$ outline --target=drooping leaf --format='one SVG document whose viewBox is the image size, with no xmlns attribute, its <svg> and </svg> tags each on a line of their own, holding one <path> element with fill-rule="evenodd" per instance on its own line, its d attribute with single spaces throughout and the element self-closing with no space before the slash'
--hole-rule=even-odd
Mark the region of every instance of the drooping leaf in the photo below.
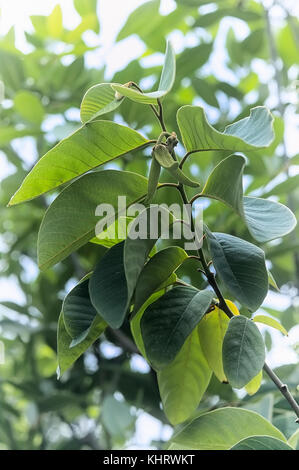
<svg viewBox="0 0 299 470">
<path fill-rule="evenodd" d="M 232 387 L 241 388 L 248 384 L 261 370 L 264 364 L 265 358 L 265 348 L 263 339 L 256 325 L 250 320 L 243 316 L 235 316 L 230 321 L 223 341 L 222 356 L 224 373 Z"/>
<path fill-rule="evenodd" d="M 201 347 L 205 357 L 210 367 L 220 382 L 228 382 L 223 370 L 222 355 L 222 347 L 223 341 L 229 322 L 229 317 L 221 310 L 216 305 L 213 310 L 205 315 L 198 326 L 198 331 Z M 226 299 L 227 304 L 234 314 L 239 314 L 238 310 L 233 303 Z"/>
<path fill-rule="evenodd" d="M 176 425 L 188 419 L 198 406 L 211 378 L 212 372 L 203 354 L 196 329 L 188 336 L 181 349 L 173 361 L 157 373 L 158 383 L 164 411 L 172 425 Z"/>
<path fill-rule="evenodd" d="M 132 87 L 125 86 L 116 84 L 111 84 L 113 90 L 117 91 L 120 95 L 125 96 L 134 101 L 144 104 L 157 104 L 157 100 L 165 96 L 171 89 L 173 85 L 175 78 L 175 53 L 170 42 L 171 41 L 167 41 L 164 63 L 158 89 L 157 91 L 146 93 L 142 93 Z"/>
<path fill-rule="evenodd" d="M 221 201 L 228 205 L 241 215 L 243 215 L 243 192 L 242 181 L 243 171 L 246 161 L 244 157 L 240 155 L 231 155 L 220 162 L 213 170 L 209 176 L 203 189 L 202 194 L 208 197 L 220 200 Z"/>
<path fill-rule="evenodd" d="M 128 300 L 130 301 L 134 292 L 138 279 L 146 261 L 153 247 L 160 236 L 168 229 L 174 218 L 170 212 L 166 208 L 156 205 L 152 205 L 136 217 L 125 241 L 124 252 L 124 266 L 128 291 Z M 141 226 L 143 227 L 141 235 L 137 237 L 134 232 L 136 228 Z M 151 232 L 154 227 L 156 229 L 156 233 Z"/>
<path fill-rule="evenodd" d="M 263 107 L 258 107 L 251 109 L 250 116 L 226 127 L 223 133 L 219 132 L 208 123 L 204 110 L 200 107 L 187 105 L 180 108 L 177 114 L 177 120 L 182 137 L 183 143 L 187 151 L 219 150 L 240 151 L 257 150 L 255 149 L 266 147 L 272 142 L 274 135 L 272 127 L 273 122 L 273 118 L 267 108 Z"/>
<path fill-rule="evenodd" d="M 274 450 L 278 451 L 285 450 L 295 450 L 287 444 L 281 440 L 274 437 L 263 435 L 258 435 L 256 436 L 252 436 L 244 439 L 239 442 L 233 446 L 230 450 L 267 450 L 265 451 Z"/>
<path fill-rule="evenodd" d="M 21 186 L 11 199 L 8 205 L 12 205 L 32 199 L 65 183 L 85 173 L 90 170 L 121 156 L 135 149 L 139 149 L 146 145 L 148 142 L 141 134 L 131 129 L 113 122 L 105 121 L 96 121 L 85 125 L 68 137 L 64 139 L 49 151 L 39 160 L 31 171 L 26 177 Z"/>
<path fill-rule="evenodd" d="M 90 88 L 85 94 L 82 100 L 80 111 L 80 117 L 83 124 L 98 117 L 109 112 L 113 111 L 120 106 L 123 100 L 122 98 L 119 99 L 115 97 L 115 92 L 112 88 L 110 83 L 101 83 Z"/>
<path fill-rule="evenodd" d="M 263 251 L 254 245 L 237 237 L 228 234 L 220 233 L 214 233 L 208 232 L 208 239 L 209 246 L 216 272 L 237 300 L 251 311 L 255 311 L 262 303 L 268 292 L 268 276 L 265 261 L 265 256 Z"/>
<path fill-rule="evenodd" d="M 90 327 L 97 313 L 90 300 L 88 287 L 89 283 L 89 279 L 85 279 L 85 280 L 76 285 L 67 295 L 64 300 L 62 308 L 65 326 L 67 333 L 74 339 L 80 338 L 81 342 L 87 335 Z"/>
<path fill-rule="evenodd" d="M 127 309 L 128 294 L 123 262 L 124 241 L 114 246 L 101 258 L 94 271 L 90 279 L 89 286 L 90 299 L 96 310 L 107 323 L 113 328 L 118 328 L 123 324 Z"/>
<path fill-rule="evenodd" d="M 148 307 L 144 313 L 141 320 L 141 331 L 146 353 L 148 358 L 156 369 L 162 368 L 173 361 L 180 350 L 186 339 L 195 327 L 200 321 L 210 305 L 213 297 L 213 292 L 209 291 L 197 291 L 196 289 L 187 287 L 175 287 Z"/>
<path fill-rule="evenodd" d="M 171 438 L 169 449 L 174 450 L 186 449 L 203 450 L 228 450 L 242 439 L 255 435 L 267 435 L 281 440 L 285 442 L 286 440 L 282 433 L 263 417 L 254 412 L 237 408 L 225 407 L 227 408 L 218 409 L 204 414 L 193 420 Z"/>
<path fill-rule="evenodd" d="M 85 352 L 104 331 L 107 325 L 102 319 L 99 315 L 96 316 L 89 330 L 87 337 L 81 342 L 74 347 L 70 347 L 72 339 L 69 335 L 66 330 L 62 313 L 61 313 L 58 321 L 57 340 L 58 367 L 57 372 L 59 378 L 64 374 L 67 369 L 72 366 L 75 361 Z"/>
<path fill-rule="evenodd" d="M 287 331 L 278 321 L 268 316 L 264 315 L 255 315 L 252 319 L 254 322 L 261 323 L 276 329 L 282 333 L 286 336 L 288 336 L 288 332 Z"/>
<path fill-rule="evenodd" d="M 248 394 L 250 395 L 254 395 L 259 389 L 261 385 L 262 379 L 263 374 L 261 370 L 249 383 L 245 385 L 245 389 Z"/>
<path fill-rule="evenodd" d="M 157 290 L 162 283 L 166 281 L 169 277 L 184 261 L 188 256 L 186 252 L 182 248 L 173 246 L 175 247 L 168 247 L 158 252 L 150 259 L 141 272 L 137 282 L 135 294 L 134 307 L 133 315 L 138 312 L 138 311 L 153 292 Z"/>
<path fill-rule="evenodd" d="M 245 220 L 252 236 L 259 242 L 265 242 L 284 236 L 293 230 L 297 223 L 294 215 L 290 209 L 282 204 L 270 200 L 252 197 L 244 197 L 243 202 Z"/>
<path fill-rule="evenodd" d="M 63 190 L 47 210 L 44 217 L 39 231 L 38 244 L 38 256 L 40 268 L 46 269 L 61 260 L 94 237 L 100 217 L 96 215 L 96 209 L 99 204 L 109 204 L 114 210 L 116 220 L 118 216 L 118 194 L 126 196 L 126 202 L 128 206 L 143 198 L 147 190 L 147 179 L 134 173 L 111 170 L 106 171 L 91 173 L 80 178 Z M 115 220 L 107 218 L 108 227 Z"/>
</svg>

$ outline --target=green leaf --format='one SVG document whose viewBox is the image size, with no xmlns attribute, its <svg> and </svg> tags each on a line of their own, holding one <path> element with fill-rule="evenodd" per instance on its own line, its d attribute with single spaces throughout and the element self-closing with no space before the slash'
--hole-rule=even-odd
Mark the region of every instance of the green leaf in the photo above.
<svg viewBox="0 0 299 470">
<path fill-rule="evenodd" d="M 230 450 L 268 450 L 266 451 L 273 450 L 279 451 L 284 450 L 294 450 L 294 449 L 281 440 L 276 438 L 264 435 L 259 435 L 255 436 L 252 436 L 244 439 L 239 442 L 233 446 Z"/>
<path fill-rule="evenodd" d="M 158 383 L 164 411 L 169 420 L 172 425 L 176 425 L 183 422 L 191 416 L 198 406 L 207 387 L 211 378 L 212 372 L 203 354 L 196 329 L 188 336 L 188 337 L 173 362 L 169 364 L 157 373 Z"/>
<path fill-rule="evenodd" d="M 243 202 L 244 214 L 246 223 L 251 234 L 258 242 L 265 242 L 284 236 L 293 230 L 297 223 L 295 216 L 289 208 L 280 203 L 264 199 L 252 197 L 244 197 Z"/>
<path fill-rule="evenodd" d="M 269 285 L 271 285 L 276 290 L 279 292 L 280 290 L 271 272 L 268 269 L 268 277 Z"/>
<path fill-rule="evenodd" d="M 261 385 L 263 375 L 262 370 L 253 378 L 252 380 L 245 385 L 245 389 L 248 394 L 250 395 L 254 395 L 259 389 Z"/>
<path fill-rule="evenodd" d="M 67 333 L 74 339 L 80 337 L 81 340 L 87 336 L 89 329 L 97 313 L 90 301 L 88 286 L 89 286 L 89 279 L 85 279 L 85 280 L 76 285 L 66 296 L 63 303 L 62 310 L 64 317 L 64 321 Z"/>
<path fill-rule="evenodd" d="M 62 11 L 60 5 L 56 5 L 47 19 L 47 29 L 49 34 L 51 38 L 60 38 L 63 31 L 63 24 Z"/>
<path fill-rule="evenodd" d="M 117 41 L 124 39 L 133 34 L 137 34 L 137 31 L 141 31 L 145 34 L 147 30 L 151 31 L 152 27 L 150 19 L 154 19 L 159 14 L 160 0 L 153 0 L 144 3 L 132 12 L 127 21 L 123 27 L 118 34 Z"/>
<path fill-rule="evenodd" d="M 209 176 L 201 194 L 211 198 L 217 199 L 228 205 L 241 215 L 243 215 L 243 192 L 242 181 L 243 171 L 246 161 L 244 157 L 240 155 L 231 155 L 220 162 L 213 170 Z"/>
<path fill-rule="evenodd" d="M 254 245 L 237 237 L 222 233 L 212 233 L 207 233 L 209 246 L 212 257 L 213 263 L 217 273 L 225 284 L 227 288 L 235 297 L 239 302 L 251 311 L 255 311 L 261 305 L 267 294 L 268 290 L 268 276 L 265 261 L 265 256 L 263 251 Z"/>
<path fill-rule="evenodd" d="M 146 261 L 153 247 L 165 230 L 167 230 L 174 219 L 171 213 L 166 209 L 157 205 L 151 205 L 150 207 L 140 213 L 135 219 L 134 224 L 131 228 L 125 241 L 124 252 L 124 266 L 128 291 L 128 302 L 130 301 L 133 295 L 138 279 Z M 135 237 L 133 233 L 136 227 L 140 227 L 138 226 L 146 227 L 146 233 L 142 234 L 142 237 Z M 157 221 L 157 231 L 155 235 L 151 233 L 151 228 L 155 225 L 153 220 Z"/>
<path fill-rule="evenodd" d="M 144 313 L 141 320 L 141 331 L 146 353 L 148 358 L 155 368 L 160 369 L 173 361 L 183 345 L 186 339 L 195 327 L 200 321 L 210 305 L 213 298 L 213 292 L 209 291 L 197 291 L 196 289 L 187 287 L 175 287 L 148 307 Z"/>
<path fill-rule="evenodd" d="M 279 439 L 285 442 L 286 440 L 282 433 L 263 417 L 254 412 L 242 409 L 228 407 L 209 412 L 202 415 L 192 421 L 181 430 L 175 434 L 168 449 L 175 450 L 187 449 L 202 450 L 228 450 L 242 439 L 255 435 L 265 435 Z"/>
<path fill-rule="evenodd" d="M 101 83 L 94 86 L 87 90 L 83 98 L 81 105 L 80 112 L 80 117 L 83 124 L 94 119 L 102 115 L 112 111 L 119 107 L 123 100 L 123 98 L 117 99 L 115 96 L 115 92 L 109 83 Z"/>
<path fill-rule="evenodd" d="M 288 333 L 286 329 L 276 320 L 272 318 L 265 315 L 256 315 L 251 319 L 255 322 L 264 324 L 273 328 L 276 329 L 281 332 L 286 336 L 288 336 Z"/>
<path fill-rule="evenodd" d="M 135 294 L 134 307 L 133 315 L 138 312 L 138 311 L 153 292 L 157 290 L 162 283 L 166 281 L 169 277 L 184 261 L 188 256 L 186 252 L 182 248 L 173 246 L 174 247 L 168 247 L 158 252 L 150 259 L 141 272 L 137 282 Z"/>
<path fill-rule="evenodd" d="M 88 171 L 125 154 L 133 150 L 141 148 L 149 143 L 147 140 L 137 132 L 131 129 L 113 122 L 105 121 L 96 121 L 85 125 L 51 149 L 39 160 L 31 171 L 24 180 L 21 186 L 10 201 L 9 206 L 32 199 L 65 183 Z"/>
<path fill-rule="evenodd" d="M 33 124 L 40 125 L 44 117 L 45 111 L 41 102 L 40 98 L 38 96 L 31 92 L 23 90 L 25 91 L 19 91 L 15 94 L 14 101 L 14 105 L 17 112 L 26 120 Z"/>
<path fill-rule="evenodd" d="M 265 348 L 263 339 L 256 325 L 250 320 L 243 316 L 235 316 L 230 321 L 223 342 L 222 355 L 223 353 L 223 364 L 224 372 L 231 386 L 237 388 L 241 388 L 248 384 L 260 371 L 264 365 L 265 357 Z"/>
<path fill-rule="evenodd" d="M 102 405 L 101 414 L 101 421 L 111 436 L 115 439 L 126 439 L 126 434 L 129 429 L 133 426 L 135 419 L 132 415 L 130 411 L 130 407 L 126 402 L 121 402 L 115 398 L 111 395 L 109 395 L 104 398 Z"/>
<path fill-rule="evenodd" d="M 94 26 L 91 29 L 97 33 L 99 33 L 99 23 L 97 17 L 97 0 L 74 0 L 74 5 L 76 9 L 79 14 L 83 19 L 83 21 L 92 18 L 93 20 L 91 24 Z"/>
<path fill-rule="evenodd" d="M 167 42 L 164 63 L 160 80 L 158 90 L 154 92 L 145 93 L 141 93 L 137 90 L 131 87 L 115 84 L 111 84 L 111 87 L 121 95 L 125 96 L 134 101 L 139 103 L 146 104 L 157 104 L 157 100 L 165 96 L 171 89 L 173 85 L 175 78 L 175 54 L 171 44 L 168 40 Z"/>
<path fill-rule="evenodd" d="M 229 318 L 222 310 L 215 306 L 215 309 L 205 315 L 198 326 L 198 331 L 201 347 L 207 361 L 210 367 L 220 382 L 228 382 L 223 370 L 222 355 L 222 349 L 223 339 L 229 324 Z"/>
<path fill-rule="evenodd" d="M 80 178 L 63 190 L 47 210 L 44 217 L 39 231 L 38 242 L 38 257 L 40 269 L 46 269 L 61 260 L 93 238 L 99 218 L 95 213 L 98 204 L 109 204 L 115 210 L 115 219 L 118 219 L 118 194 L 124 195 L 128 206 L 140 200 L 145 196 L 147 189 L 147 179 L 134 173 L 110 170 L 87 174 Z M 113 218 L 107 221 L 108 225 L 114 222 Z"/>
<path fill-rule="evenodd" d="M 90 279 L 89 288 L 90 298 L 93 305 L 97 311 L 108 324 L 113 328 L 120 328 L 124 320 L 128 306 L 127 307 L 128 295 L 123 260 L 124 243 L 122 242 L 114 246 L 101 258 L 94 271 Z"/>
<path fill-rule="evenodd" d="M 299 429 L 297 429 L 291 436 L 288 440 L 288 444 L 294 449 L 299 450 Z"/>
<path fill-rule="evenodd" d="M 96 244 L 104 246 L 110 248 L 115 245 L 126 239 L 129 225 L 134 219 L 131 217 L 120 216 L 115 222 L 108 226 L 108 228 L 90 240 L 90 242 Z"/>
<path fill-rule="evenodd" d="M 269 146 L 274 137 L 273 128 L 273 118 L 269 111 L 264 107 L 257 107 L 250 110 L 250 116 L 226 127 L 223 133 L 219 132 L 208 123 L 204 110 L 200 107 L 187 105 L 180 108 L 177 114 L 177 120 L 182 137 L 183 143 L 187 151 L 219 150 L 242 151 L 254 150 Z"/>
<path fill-rule="evenodd" d="M 62 313 L 61 312 L 58 323 L 57 340 L 58 367 L 57 372 L 59 379 L 65 372 L 94 342 L 104 331 L 107 325 L 101 318 L 99 315 L 96 316 L 89 330 L 87 337 L 81 342 L 75 346 L 70 348 L 70 346 L 72 339 L 69 335 L 66 330 Z"/>
</svg>

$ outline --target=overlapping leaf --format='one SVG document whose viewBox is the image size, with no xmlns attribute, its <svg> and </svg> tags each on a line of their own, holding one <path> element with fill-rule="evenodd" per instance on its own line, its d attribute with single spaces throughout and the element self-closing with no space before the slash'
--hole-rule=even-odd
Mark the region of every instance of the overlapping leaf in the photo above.
<svg viewBox="0 0 299 470">
<path fill-rule="evenodd" d="M 206 413 L 193 420 L 171 438 L 169 449 L 172 450 L 190 449 L 199 450 L 227 450 L 236 444 L 241 440 L 254 435 L 266 435 L 280 440 L 286 442 L 284 435 L 266 419 L 254 412 L 242 409 L 227 407 Z"/>
<path fill-rule="evenodd" d="M 176 425 L 184 421 L 189 418 L 198 406 L 211 378 L 212 372 L 203 354 L 196 329 L 188 336 L 188 337 L 177 355 L 173 361 L 157 373 L 158 383 L 164 411 L 172 425 Z"/>
<path fill-rule="evenodd" d="M 174 51 L 170 42 L 168 40 L 166 48 L 165 58 L 161 76 L 158 88 L 156 92 L 142 93 L 132 87 L 125 86 L 116 84 L 111 84 L 112 89 L 118 92 L 120 95 L 125 96 L 134 101 L 144 104 L 157 104 L 157 100 L 165 96 L 171 89 L 173 85 L 175 78 L 175 55 Z"/>
<path fill-rule="evenodd" d="M 262 303 L 268 292 L 268 276 L 265 261 L 265 256 L 263 251 L 254 245 L 237 237 L 228 234 L 207 232 L 208 236 L 208 241 L 213 262 L 218 275 L 238 301 L 252 311 L 255 311 Z"/>
<path fill-rule="evenodd" d="M 141 320 L 141 331 L 146 353 L 148 358 L 156 369 L 162 368 L 173 361 L 183 345 L 186 339 L 195 327 L 200 321 L 212 302 L 213 295 L 213 291 L 197 291 L 196 289 L 187 287 L 175 287 L 149 306 L 144 313 Z"/>
<path fill-rule="evenodd" d="M 264 364 L 265 358 L 265 348 L 263 339 L 256 325 L 250 320 L 243 316 L 235 316 L 230 321 L 223 342 L 222 354 L 223 356 L 223 368 L 226 376 L 232 387 L 241 388 L 248 384 L 261 370 Z"/>
<path fill-rule="evenodd" d="M 147 179 L 134 173 L 111 170 L 91 173 L 80 178 L 63 190 L 46 212 L 40 228 L 38 240 L 38 254 L 39 264 L 42 269 L 46 269 L 64 258 L 94 237 L 97 223 L 100 219 L 95 214 L 98 204 L 109 204 L 115 210 L 115 218 L 118 219 L 118 194 L 124 195 L 128 206 L 143 198 L 147 191 Z M 110 223 L 115 222 L 112 218 Z"/>
<path fill-rule="evenodd" d="M 36 164 L 29 174 L 25 178 L 21 186 L 11 199 L 8 205 L 12 205 L 32 199 L 65 183 L 85 173 L 90 170 L 121 156 L 133 150 L 141 148 L 150 142 L 137 132 L 127 127 L 108 121 L 96 121 L 83 126 L 77 131 L 60 142 L 43 156 Z"/>
</svg>

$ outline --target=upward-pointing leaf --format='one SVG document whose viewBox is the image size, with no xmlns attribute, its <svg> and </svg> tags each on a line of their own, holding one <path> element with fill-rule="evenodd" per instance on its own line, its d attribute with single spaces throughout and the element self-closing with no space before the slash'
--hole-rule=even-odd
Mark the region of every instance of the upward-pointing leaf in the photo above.
<svg viewBox="0 0 299 470">
<path fill-rule="evenodd" d="M 142 317 L 140 325 L 146 353 L 148 358 L 157 369 L 161 368 L 173 361 L 184 343 L 186 339 L 195 327 L 200 321 L 210 305 L 213 297 L 213 292 L 209 291 L 197 291 L 196 289 L 187 287 L 176 287 L 169 291 L 146 309 Z"/>
<path fill-rule="evenodd" d="M 39 160 L 31 171 L 24 180 L 21 186 L 11 199 L 8 205 L 12 205 L 32 199 L 65 183 L 79 176 L 96 167 L 123 155 L 131 151 L 145 146 L 149 141 L 137 132 L 131 129 L 113 122 L 105 121 L 96 121 L 83 126 L 77 131 L 59 143 L 48 152 Z"/>
<path fill-rule="evenodd" d="M 241 215 L 243 215 L 243 192 L 242 181 L 243 171 L 246 161 L 244 157 L 239 155 L 231 155 L 220 162 L 213 170 L 209 176 L 207 181 L 203 189 L 202 194 L 211 198 L 217 199 L 232 207 L 237 212 Z"/>
<path fill-rule="evenodd" d="M 263 339 L 256 325 L 250 320 L 245 317 L 240 315 L 232 318 L 229 323 L 223 342 L 223 347 L 222 351 L 223 357 L 223 366 L 225 374 L 232 387 L 241 388 L 248 384 L 260 371 L 264 365 L 265 357 L 265 348 Z"/>
<path fill-rule="evenodd" d="M 95 85 L 88 90 L 87 91 L 84 96 L 81 104 L 80 115 L 81 121 L 84 123 L 89 121 L 109 112 L 114 111 L 118 107 L 119 107 L 123 100 L 122 98 L 118 99 L 115 96 L 115 92 L 112 88 L 110 83 L 100 83 L 102 84 Z"/>
<path fill-rule="evenodd" d="M 127 97 L 132 100 L 144 104 L 157 104 L 157 99 L 160 99 L 166 95 L 171 89 L 173 85 L 175 78 L 175 54 L 171 44 L 168 40 L 167 42 L 164 63 L 161 76 L 159 85 L 157 91 L 153 92 L 145 93 L 141 93 L 137 90 L 131 87 L 115 84 L 111 85 L 113 89 L 122 95 Z"/>
<path fill-rule="evenodd" d="M 109 204 L 114 210 L 115 219 L 118 219 L 118 198 L 119 194 L 126 196 L 127 207 L 145 197 L 147 190 L 147 179 L 134 173 L 109 170 L 87 174 L 80 178 L 64 189 L 47 210 L 44 217 L 39 231 L 38 242 L 38 256 L 40 268 L 46 269 L 64 258 L 94 237 L 96 226 L 100 218 L 96 214 L 96 209 L 99 204 Z M 110 223 L 114 222 L 113 218 Z"/>
<path fill-rule="evenodd" d="M 177 114 L 177 120 L 182 137 L 183 143 L 187 151 L 217 150 L 242 151 L 254 150 L 265 147 L 270 145 L 274 137 L 273 128 L 273 118 L 269 111 L 264 107 L 258 107 L 251 109 L 250 116 L 226 127 L 223 133 L 219 132 L 208 123 L 204 110 L 200 107 L 187 105 L 180 108 Z"/>
<path fill-rule="evenodd" d="M 207 232 L 209 245 L 214 266 L 218 275 L 238 301 L 250 310 L 255 311 L 262 303 L 268 292 L 268 276 L 265 261 L 265 257 L 264 253 L 261 249 L 254 245 L 237 237 L 228 234 Z"/>
<path fill-rule="evenodd" d="M 297 223 L 295 216 L 289 208 L 281 204 L 270 200 L 252 197 L 244 197 L 243 202 L 245 220 L 250 232 L 255 239 L 260 242 L 266 242 L 276 238 L 284 236 L 293 230 Z"/>
</svg>

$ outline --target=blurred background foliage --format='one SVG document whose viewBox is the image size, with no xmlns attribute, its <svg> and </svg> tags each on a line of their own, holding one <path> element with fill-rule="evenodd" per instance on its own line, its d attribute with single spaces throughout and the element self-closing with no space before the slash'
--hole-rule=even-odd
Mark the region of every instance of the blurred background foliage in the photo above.
<svg viewBox="0 0 299 470">
<path fill-rule="evenodd" d="M 5 292 L 5 283 L 1 282 L 0 337 L 5 347 L 5 363 L 0 365 L 0 449 L 69 449 L 162 448 L 172 431 L 161 409 L 155 375 L 136 352 L 127 325 L 117 332 L 109 331 L 58 381 L 56 377 L 56 327 L 63 297 L 80 277 L 93 267 L 106 248 L 90 243 L 45 273 L 39 273 L 36 264 L 36 242 L 39 225 L 46 207 L 53 198 L 52 194 L 11 209 L 6 208 L 7 202 L 35 161 L 59 140 L 79 127 L 79 109 L 82 96 L 90 86 L 105 81 L 124 83 L 133 80 L 147 92 L 157 86 L 167 36 L 171 39 L 177 52 L 177 75 L 174 88 L 165 100 L 165 119 L 168 129 L 178 131 L 175 118 L 178 107 L 185 104 L 198 104 L 204 107 L 211 123 L 221 131 L 226 124 L 248 115 L 250 107 L 268 105 L 275 116 L 276 140 L 269 149 L 249 154 L 244 183 L 246 194 L 273 198 L 289 206 L 298 215 L 299 156 L 296 152 L 298 63 L 299 22 L 295 15 L 295 2 L 267 2 L 266 8 L 257 0 L 188 0 L 143 2 L 125 19 L 115 39 L 114 47 L 133 59 L 122 67 L 115 60 L 113 74 L 107 67 L 108 54 L 101 56 L 101 5 L 109 0 L 74 0 L 73 7 L 81 18 L 73 29 L 66 29 L 61 7 L 53 0 L 53 10 L 49 16 L 30 16 L 32 27 L 24 32 L 25 53 L 17 47 L 13 28 L 0 38 L 0 92 L 3 96 L 0 108 L 0 155 L 2 168 L 0 196 L 1 249 L 0 276 L 14 284 L 15 296 Z M 272 273 L 281 291 L 269 294 L 264 310 L 281 321 L 290 332 L 288 355 L 277 360 L 281 345 L 287 341 L 264 330 L 269 357 L 282 365 L 276 371 L 294 393 L 299 380 L 299 370 L 296 364 L 296 324 L 299 318 L 298 304 L 299 270 L 298 238 L 295 231 L 284 239 L 262 245 Z M 228 385 L 219 384 L 214 377 L 199 407 L 200 412 L 229 404 L 257 411 L 269 419 L 289 437 L 296 429 L 292 413 L 273 385 L 264 376 L 264 384 L 254 397 L 237 395 Z M 126 124 L 152 138 L 158 138 L 159 127 L 148 107 L 125 100 L 115 115 L 103 116 Z M 252 241 L 242 221 L 223 205 L 214 201 L 205 207 L 204 219 L 213 230 L 228 232 Z M 191 156 L 184 168 L 202 183 L 222 155 L 207 152 Z M 128 154 L 108 166 L 144 174 L 148 172 L 149 150 L 132 155 Z M 184 271 L 184 278 L 200 288 L 205 283 L 190 260 Z M 169 203 L 176 201 L 176 194 L 170 188 L 159 190 L 159 199 Z"/>
</svg>

